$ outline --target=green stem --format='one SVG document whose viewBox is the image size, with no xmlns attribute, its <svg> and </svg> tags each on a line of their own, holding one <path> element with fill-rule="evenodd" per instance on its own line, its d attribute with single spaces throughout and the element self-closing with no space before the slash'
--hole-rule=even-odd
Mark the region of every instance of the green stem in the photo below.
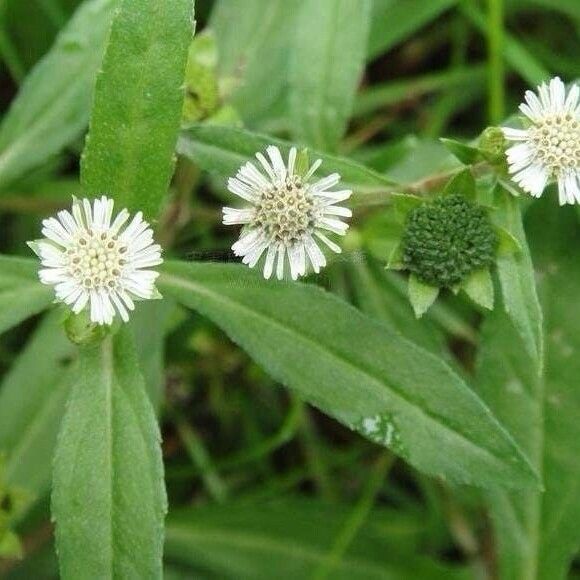
<svg viewBox="0 0 580 580">
<path fill-rule="evenodd" d="M 294 437 L 298 428 L 302 410 L 301 406 L 297 400 L 292 400 L 291 406 L 290 410 L 278 432 L 271 437 L 265 439 L 249 449 L 225 460 L 217 464 L 219 469 L 232 469 L 260 459 L 271 454 Z"/>
<path fill-rule="evenodd" d="M 328 501 L 332 502 L 338 500 L 338 495 L 329 472 L 327 464 L 323 454 L 322 443 L 319 437 L 314 423 L 310 414 L 310 410 L 306 404 L 301 403 L 302 411 L 302 420 L 300 426 L 299 433 L 307 464 L 316 485 L 324 498 Z"/>
<path fill-rule="evenodd" d="M 383 452 L 376 463 L 362 495 L 342 527 L 327 557 L 313 576 L 314 580 L 324 580 L 329 577 L 340 563 L 343 557 L 370 513 L 384 482 L 386 476 L 395 458 L 388 452 Z"/>
<path fill-rule="evenodd" d="M 175 425 L 187 452 L 191 460 L 199 470 L 205 486 L 208 492 L 216 502 L 223 503 L 227 497 L 227 490 L 225 485 L 218 473 L 201 439 L 184 417 L 179 412 L 175 411 L 174 416 Z"/>
<path fill-rule="evenodd" d="M 489 122 L 493 125 L 497 125 L 503 120 L 505 113 L 505 92 L 504 79 L 505 75 L 503 58 L 504 42 L 504 13 L 503 0 L 487 0 L 488 4 L 488 18 L 487 35 L 489 64 L 488 69 L 488 98 Z"/>
</svg>

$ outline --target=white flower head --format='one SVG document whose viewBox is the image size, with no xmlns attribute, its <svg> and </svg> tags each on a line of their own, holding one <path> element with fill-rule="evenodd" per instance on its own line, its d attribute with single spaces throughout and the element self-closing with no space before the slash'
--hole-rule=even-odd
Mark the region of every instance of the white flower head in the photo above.
<svg viewBox="0 0 580 580">
<path fill-rule="evenodd" d="M 114 201 L 104 196 L 91 202 L 87 199 L 80 200 L 73 198 L 72 213 L 66 210 L 59 211 L 57 215 L 43 221 L 42 233 L 46 238 L 29 244 L 40 258 L 43 268 L 38 271 L 41 283 L 54 286 L 57 299 L 70 306 L 74 313 L 79 313 L 89 305 L 91 321 L 100 325 L 111 324 L 117 312 L 125 323 L 129 318 L 128 310 L 134 310 L 134 299 L 149 299 L 158 296 L 154 283 L 159 273 L 147 269 L 162 263 L 161 247 L 154 243 L 152 230 L 139 211 L 127 225 L 130 215 L 125 208 L 113 219 Z"/>
<path fill-rule="evenodd" d="M 256 154 L 261 171 L 251 161 L 242 166 L 235 177 L 228 180 L 229 190 L 252 205 L 243 209 L 223 208 L 223 223 L 227 225 L 244 224 L 239 240 L 232 247 L 235 254 L 242 257 L 245 264 L 254 267 L 265 253 L 263 272 L 265 279 L 270 279 L 275 266 L 278 279 L 283 279 L 287 255 L 292 279 L 305 275 L 310 264 L 316 274 L 326 265 L 326 259 L 318 244 L 319 241 L 336 253 L 341 253 L 340 247 L 326 236 L 328 232 L 344 236 L 349 226 L 340 218 L 349 218 L 352 214 L 351 210 L 336 204 L 348 199 L 353 194 L 351 190 L 331 191 L 340 181 L 340 175 L 336 173 L 316 181 L 311 179 L 323 162 L 319 159 L 302 175 L 297 172 L 297 148 L 290 149 L 287 165 L 283 160 L 280 150 L 274 146 L 269 146 L 266 150 L 269 160 L 261 153 Z"/>
<path fill-rule="evenodd" d="M 530 123 L 526 129 L 503 128 L 504 134 L 508 140 L 519 142 L 507 150 L 507 159 L 512 179 L 534 197 L 540 197 L 548 183 L 557 181 L 560 205 L 580 203 L 580 87 L 574 83 L 568 92 L 560 78 L 554 77 L 548 84 L 544 83 L 538 87 L 538 94 L 528 90 L 525 95 L 525 103 L 520 105 L 520 109 Z"/>
</svg>

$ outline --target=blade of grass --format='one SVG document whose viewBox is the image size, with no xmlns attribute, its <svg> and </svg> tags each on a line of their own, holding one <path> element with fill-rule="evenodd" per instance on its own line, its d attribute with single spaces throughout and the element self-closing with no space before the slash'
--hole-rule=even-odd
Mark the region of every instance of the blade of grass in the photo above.
<svg viewBox="0 0 580 580">
<path fill-rule="evenodd" d="M 504 53 L 506 61 L 512 70 L 527 82 L 533 85 L 539 84 L 549 76 L 549 72 L 545 68 L 525 47 L 521 42 L 506 32 L 504 35 Z M 484 14 L 471 2 L 465 2 L 460 5 L 461 11 L 472 24 L 485 36 L 488 24 Z"/>
<path fill-rule="evenodd" d="M 223 503 L 227 498 L 227 489 L 225 484 L 220 477 L 206 448 L 201 438 L 181 412 L 175 409 L 173 413 L 174 423 L 189 457 L 200 473 L 206 489 L 214 501 L 218 503 Z"/>
<path fill-rule="evenodd" d="M 23 80 L 26 74 L 24 65 L 12 40 L 4 28 L 3 23 L 0 27 L 0 57 L 6 66 L 13 80 L 19 85 Z"/>
<path fill-rule="evenodd" d="M 360 95 L 355 105 L 354 116 L 362 116 L 374 112 L 379 109 L 395 104 L 408 99 L 413 99 L 445 89 L 452 90 L 484 77 L 486 67 L 482 64 L 476 64 L 468 67 L 460 67 L 440 72 L 432 73 L 406 80 L 385 83 L 374 86 Z"/>
<path fill-rule="evenodd" d="M 370 513 L 390 468 L 394 462 L 394 458 L 390 453 L 386 452 L 381 454 L 373 469 L 371 475 L 357 504 L 345 522 L 343 527 L 337 537 L 328 557 L 320 566 L 314 575 L 314 580 L 326 580 L 340 564 L 349 547 L 364 524 Z"/>
</svg>

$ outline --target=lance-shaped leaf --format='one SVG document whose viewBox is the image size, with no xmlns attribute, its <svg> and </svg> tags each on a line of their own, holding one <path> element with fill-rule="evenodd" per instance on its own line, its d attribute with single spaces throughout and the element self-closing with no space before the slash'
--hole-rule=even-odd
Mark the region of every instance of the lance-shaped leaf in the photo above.
<svg viewBox="0 0 580 580">
<path fill-rule="evenodd" d="M 303 501 L 293 499 L 257 505 L 247 503 L 180 511 L 174 514 L 168 522 L 166 550 L 168 562 L 187 568 L 192 578 L 203 572 L 219 577 L 270 580 L 274 568 L 277 580 L 292 580 L 315 577 L 330 555 L 333 546 L 350 512 L 341 505 L 328 506 L 318 501 Z M 402 579 L 441 580 L 467 580 L 471 576 L 466 568 L 446 566 L 427 557 L 419 556 L 413 550 L 425 534 L 426 520 L 419 514 L 408 515 L 402 522 L 400 512 L 376 507 L 357 533 L 347 552 L 332 570 L 331 577 L 343 580 L 398 580 Z"/>
<path fill-rule="evenodd" d="M 52 504 L 61 574 L 63 579 L 93 578 L 161 578 L 161 564 L 163 537 L 163 523 L 166 506 L 159 432 L 154 413 L 139 370 L 131 332 L 124 327 L 115 337 L 108 337 L 100 345 L 83 347 L 80 354 L 79 371 L 61 428 L 55 459 Z"/>
<path fill-rule="evenodd" d="M 175 143 L 181 118 L 184 94 L 183 89 L 187 55 L 193 32 L 193 0 L 120 0 L 120 6 L 114 19 L 102 69 L 97 78 L 90 128 L 81 168 L 81 181 L 86 194 L 92 196 L 107 193 L 122 206 L 134 211 L 142 210 L 150 220 L 157 216 L 172 174 Z"/>
<path fill-rule="evenodd" d="M 533 265 L 522 223 L 521 211 L 517 199 L 498 185 L 495 202 L 499 210 L 495 213 L 498 223 L 510 233 L 517 242 L 520 248 L 520 252 L 504 253 L 499 253 L 497 265 L 501 286 L 504 307 L 522 338 L 526 347 L 539 373 L 543 363 L 543 344 L 542 311 L 537 294 Z"/>
<path fill-rule="evenodd" d="M 54 299 L 54 290 L 41 284 L 38 278 L 39 261 L 5 256 L 0 256 L 0 332 L 3 332 L 45 309 Z"/>
<path fill-rule="evenodd" d="M 331 294 L 309 285 L 269 282 L 244 267 L 232 265 L 171 263 L 165 267 L 159 283 L 162 291 L 189 307 L 199 310 L 221 327 L 275 378 L 327 413 L 376 442 L 386 445 L 421 470 L 459 481 L 485 486 L 501 485 L 516 486 L 537 485 L 534 473 L 511 438 L 472 391 L 441 359 L 403 339 L 399 334 L 372 320 Z"/>
<path fill-rule="evenodd" d="M 219 70 L 223 85 L 229 86 L 228 100 L 242 116 L 244 120 L 253 125 L 265 118 L 284 110 L 286 101 L 287 75 L 290 42 L 295 30 L 296 10 L 297 3 L 284 0 L 217 0 L 211 14 L 210 28 L 215 31 L 218 47 Z M 259 22 L 259 34 L 255 33 Z M 268 86 L 268 90 L 264 90 L 264 86 Z"/>
<path fill-rule="evenodd" d="M 26 347 L 16 360 L 0 386 L 0 453 L 6 454 L 5 476 L 8 483 L 25 489 L 33 499 L 45 492 L 50 482 L 53 450 L 60 422 L 71 384 L 69 367 L 76 348 L 66 337 L 60 323 L 63 314 L 57 310 L 46 315 Z"/>
<path fill-rule="evenodd" d="M 277 145 L 286 157 L 293 144 L 266 136 L 234 128 L 205 125 L 193 125 L 184 132 L 178 142 L 178 153 L 190 159 L 203 169 L 225 178 L 234 175 L 241 165 L 254 158 L 255 152 L 264 151 L 268 145 Z M 319 158 L 323 161 L 322 171 L 327 174 L 338 172 L 341 176 L 344 183 L 355 189 L 355 194 L 382 190 L 393 184 L 382 175 L 351 160 L 311 151 L 308 156 L 313 161 Z"/>
<path fill-rule="evenodd" d="M 59 35 L 52 49 L 38 64 L 26 79 L 0 127 L 0 188 L 5 190 L 6 186 L 58 153 L 68 144 L 80 136 L 88 121 L 95 76 L 101 60 L 116 0 L 90 0 L 83 3 L 71 20 Z"/>
<path fill-rule="evenodd" d="M 577 305 L 580 288 L 580 269 L 576 257 L 569 250 L 580 243 L 577 220 L 574 210 L 559 208 L 551 197 L 531 208 L 527 224 L 538 274 L 540 297 L 545 314 L 546 345 L 544 377 L 538 378 L 533 360 L 512 321 L 497 309 L 484 328 L 482 350 L 479 363 L 479 386 L 481 394 L 518 441 L 542 475 L 545 489 L 544 493 L 527 490 L 521 493 L 495 493 L 489 497 L 499 542 L 500 578 L 507 580 L 525 579 L 554 580 L 566 578 L 571 560 L 580 545 L 578 490 L 580 486 L 580 422 L 580 392 L 578 388 L 580 337 L 578 333 L 580 322 Z"/>
<path fill-rule="evenodd" d="M 7 482 L 25 490 L 31 501 L 42 499 L 50 487 L 54 451 L 58 431 L 75 376 L 75 360 L 78 349 L 66 337 L 62 327 L 63 310 L 54 310 L 46 315 L 0 385 L 0 454 L 6 455 L 4 474 Z M 171 307 L 170 301 L 149 301 L 134 313 L 129 326 L 135 336 L 137 353 L 144 376 L 149 397 L 155 406 L 160 405 L 163 358 L 163 343 L 167 314 Z"/>
<path fill-rule="evenodd" d="M 326 150 L 335 150 L 346 130 L 354 102 L 355 95 L 364 69 L 366 48 L 370 26 L 372 4 L 370 0 L 305 0 L 299 5 L 294 42 L 291 47 L 289 73 L 290 89 L 289 93 L 290 109 L 294 133 L 303 143 Z"/>
</svg>

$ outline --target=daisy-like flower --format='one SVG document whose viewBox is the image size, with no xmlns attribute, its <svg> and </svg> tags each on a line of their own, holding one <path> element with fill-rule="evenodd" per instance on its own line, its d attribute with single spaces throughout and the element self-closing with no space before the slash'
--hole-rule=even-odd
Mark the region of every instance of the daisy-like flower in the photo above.
<svg viewBox="0 0 580 580">
<path fill-rule="evenodd" d="M 351 190 L 331 191 L 340 181 L 340 175 L 336 173 L 316 181 L 310 181 L 323 162 L 318 159 L 303 176 L 296 171 L 297 157 L 296 147 L 290 150 L 287 165 L 283 160 L 280 150 L 273 145 L 266 149 L 269 160 L 261 153 L 256 154 L 261 170 L 250 161 L 241 167 L 235 178 L 230 178 L 228 184 L 229 190 L 252 205 L 243 209 L 223 208 L 223 223 L 227 225 L 244 224 L 239 240 L 231 247 L 235 254 L 243 258 L 242 262 L 253 268 L 265 253 L 263 272 L 265 279 L 270 279 L 275 267 L 278 280 L 283 278 L 287 256 L 292 280 L 305 275 L 310 264 L 314 272 L 318 273 L 326 264 L 326 259 L 319 246 L 319 241 L 336 253 L 341 253 L 341 248 L 327 237 L 325 231 L 344 236 L 349 226 L 339 218 L 351 218 L 352 210 L 336 205 L 352 196 Z"/>
<path fill-rule="evenodd" d="M 125 208 L 112 220 L 114 201 L 104 196 L 92 202 L 87 199 L 79 200 L 73 198 L 72 213 L 66 210 L 59 211 L 57 216 L 44 220 L 42 232 L 46 239 L 28 243 L 41 260 L 43 268 L 39 272 L 40 282 L 54 286 L 57 299 L 70 306 L 74 313 L 79 313 L 89 305 L 91 321 L 100 325 L 111 324 L 117 312 L 126 323 L 129 318 L 128 310 L 134 310 L 134 299 L 150 299 L 158 296 L 154 284 L 159 273 L 146 269 L 162 263 L 161 246 L 154 244 L 152 231 L 139 211 L 127 225 L 130 215 Z"/>
<path fill-rule="evenodd" d="M 525 95 L 525 103 L 520 105 L 520 109 L 530 123 L 526 129 L 503 128 L 504 134 L 508 140 L 519 142 L 506 150 L 509 170 L 513 180 L 534 197 L 540 197 L 548 183 L 557 181 L 560 205 L 580 203 L 580 87 L 575 83 L 567 93 L 564 83 L 556 76 L 548 84 L 544 83 L 538 87 L 538 95 L 528 90 Z"/>
</svg>

